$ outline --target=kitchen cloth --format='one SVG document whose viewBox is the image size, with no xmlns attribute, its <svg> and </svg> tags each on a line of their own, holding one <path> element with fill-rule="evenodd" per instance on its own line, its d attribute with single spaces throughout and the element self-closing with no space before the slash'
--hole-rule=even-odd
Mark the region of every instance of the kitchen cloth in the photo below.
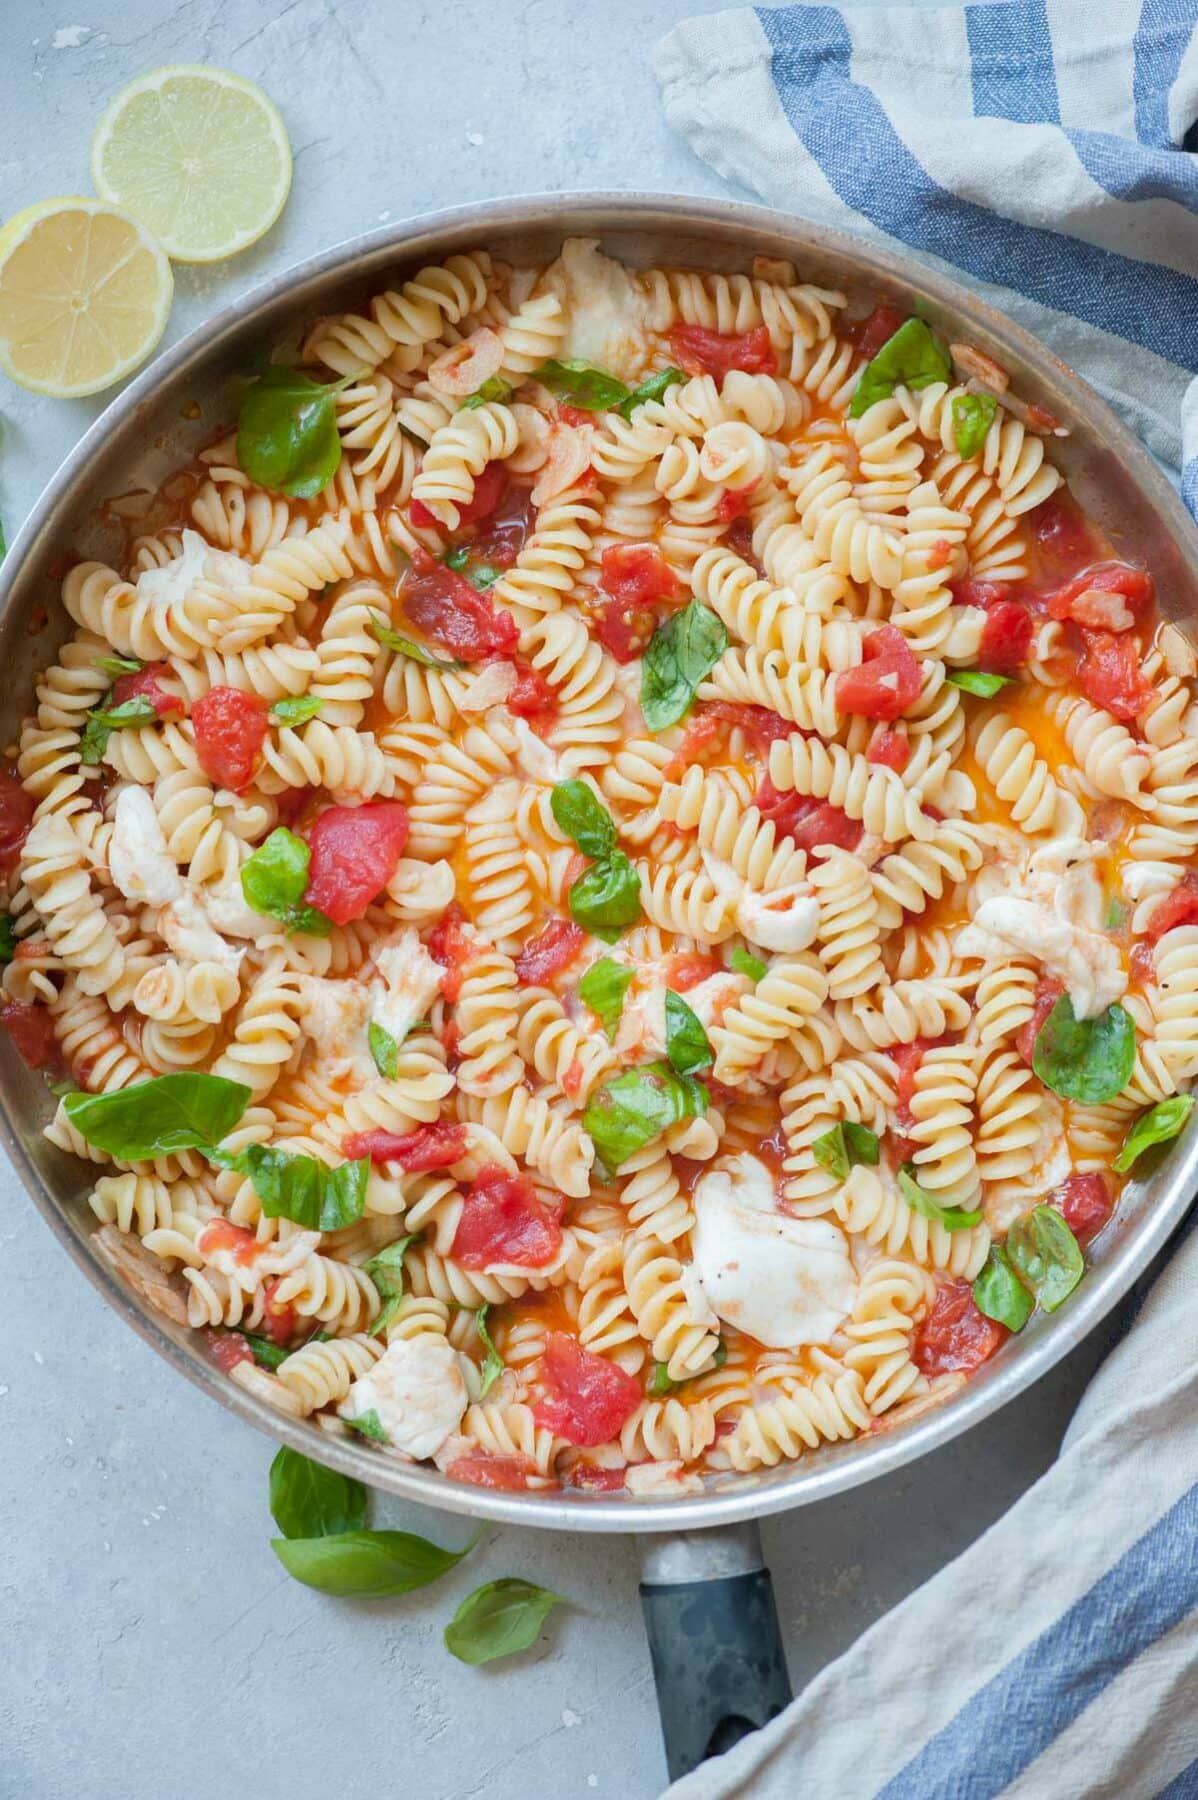
<svg viewBox="0 0 1198 1800">
<path fill-rule="evenodd" d="M 1198 0 L 1003 0 L 964 8 L 847 10 L 815 5 L 725 12 L 684 22 L 658 46 L 657 67 L 667 117 L 702 159 L 778 208 L 891 243 L 959 279 L 1041 338 L 1087 377 L 1167 467 L 1198 514 Z M 777 1720 L 668 1790 L 678 1800 L 1156 1800 L 1198 1796 L 1198 1231 L 1191 1231 L 1085 1395 L 1053 1468 L 985 1535 L 830 1664 Z"/>
</svg>

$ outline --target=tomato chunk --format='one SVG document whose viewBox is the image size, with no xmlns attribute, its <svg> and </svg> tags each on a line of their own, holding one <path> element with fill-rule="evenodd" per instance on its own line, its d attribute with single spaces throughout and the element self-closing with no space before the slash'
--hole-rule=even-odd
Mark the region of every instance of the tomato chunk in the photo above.
<svg viewBox="0 0 1198 1800">
<path fill-rule="evenodd" d="M 1167 932 L 1178 926 L 1198 924 L 1198 874 L 1190 870 L 1183 878 L 1180 884 L 1164 897 L 1153 913 L 1145 934 L 1148 941 L 1153 945 Z"/>
<path fill-rule="evenodd" d="M 895 720 L 919 697 L 921 686 L 919 663 L 901 633 L 893 625 L 884 625 L 865 639 L 863 664 L 841 672 L 836 679 L 836 706 L 839 711 L 889 722 Z"/>
<path fill-rule="evenodd" d="M 602 554 L 598 588 L 613 598 L 630 601 L 638 605 L 651 605 L 659 600 L 676 598 L 680 590 L 677 578 L 657 546 L 649 543 L 622 543 L 608 546 Z"/>
<path fill-rule="evenodd" d="M 861 823 L 851 820 L 841 808 L 792 791 L 780 792 L 767 774 L 756 792 L 754 802 L 764 818 L 773 821 L 779 835 L 791 837 L 798 848 L 813 852 L 827 846 L 855 850 L 860 842 L 862 831 Z"/>
<path fill-rule="evenodd" d="M 506 467 L 501 461 L 493 461 L 486 464 L 476 480 L 472 499 L 459 509 L 459 522 L 463 525 L 476 523 L 486 519 L 495 513 L 507 490 L 510 478 Z"/>
<path fill-rule="evenodd" d="M 1148 706 L 1156 691 L 1143 677 L 1139 662 L 1138 645 L 1134 639 L 1105 632 L 1086 633 L 1086 650 L 1078 668 L 1078 681 L 1086 697 L 1118 718 L 1133 719 Z"/>
<path fill-rule="evenodd" d="M 366 1156 L 376 1163 L 398 1163 L 407 1173 L 423 1173 L 450 1167 L 466 1155 L 468 1145 L 466 1126 L 449 1121 L 442 1121 L 420 1127 L 410 1133 L 400 1134 L 379 1127 L 350 1135 L 342 1141 L 342 1154 L 350 1161 Z"/>
<path fill-rule="evenodd" d="M 1035 1042 L 1041 1028 L 1064 990 L 1063 984 L 1054 977 L 1041 977 L 1035 992 L 1033 1015 L 1015 1038 L 1016 1049 L 1025 1062 L 1030 1066 L 1033 1060 Z"/>
<path fill-rule="evenodd" d="M 162 678 L 172 679 L 172 672 L 167 664 L 150 662 L 137 672 L 123 675 L 114 683 L 111 699 L 112 706 L 119 705 L 128 700 L 143 697 L 149 699 L 159 717 L 181 716 L 184 710 L 181 698 L 164 690 L 161 685 Z"/>
<path fill-rule="evenodd" d="M 612 1492 L 621 1490 L 625 1485 L 625 1469 L 605 1467 L 579 1460 L 563 1476 L 563 1484 L 568 1487 L 584 1491 Z"/>
<path fill-rule="evenodd" d="M 548 1336 L 546 1348 L 538 1369 L 539 1393 L 531 1409 L 535 1421 L 576 1446 L 593 1446 L 613 1440 L 644 1397 L 639 1384 L 617 1365 L 583 1348 L 575 1338 L 555 1331 Z"/>
<path fill-rule="evenodd" d="M 513 715 L 526 719 L 539 731 L 545 730 L 556 720 L 558 712 L 558 698 L 556 692 L 543 674 L 529 665 L 514 661 L 512 665 L 516 672 L 516 683 L 504 703 Z"/>
<path fill-rule="evenodd" d="M 1148 572 L 1123 563 L 1111 562 L 1094 567 L 1074 577 L 1047 595 L 1049 617 L 1060 620 L 1070 619 L 1090 629 L 1107 630 L 1116 633 L 1129 629 L 1151 607 L 1155 593 L 1154 584 Z"/>
<path fill-rule="evenodd" d="M 761 326 L 742 334 L 724 334 L 694 324 L 680 324 L 670 334 L 670 342 L 680 365 L 690 374 L 710 374 L 720 381 L 733 370 L 755 373 L 775 374 L 778 366 L 767 328 Z"/>
<path fill-rule="evenodd" d="M 883 724 L 872 736 L 866 751 L 867 760 L 875 765 L 887 767 L 899 773 L 905 769 L 910 759 L 911 749 L 909 740 L 904 730 Z"/>
<path fill-rule="evenodd" d="M 715 956 L 700 951 L 674 953 L 665 959 L 664 969 L 667 986 L 679 995 L 715 975 L 722 973 L 722 965 Z"/>
<path fill-rule="evenodd" d="M 425 569 L 413 569 L 401 592 L 401 610 L 405 616 L 429 641 L 460 659 L 475 661 L 494 655 L 507 656 L 515 649 L 519 634 L 512 614 L 494 603 L 457 572 L 438 562 Z"/>
<path fill-rule="evenodd" d="M 195 703 L 192 712 L 197 757 L 204 772 L 217 786 L 240 792 L 250 785 L 259 762 L 268 729 L 267 710 L 263 702 L 252 695 L 230 687 L 218 686 L 212 688 Z"/>
<path fill-rule="evenodd" d="M 472 554 L 479 560 L 501 569 L 510 568 L 516 560 L 526 541 L 532 527 L 533 511 L 530 488 L 510 485 L 497 507 L 470 535 Z"/>
<path fill-rule="evenodd" d="M 254 1361 L 253 1354 L 244 1336 L 237 1332 L 229 1330 L 209 1330 L 204 1333 L 212 1360 L 224 1373 L 229 1374 L 241 1363 Z"/>
<path fill-rule="evenodd" d="M 1026 661 L 1031 647 L 1034 627 L 1032 617 L 1025 607 L 1011 600 L 1002 600 L 990 606 L 982 630 L 977 664 L 982 671 L 1006 675 L 1014 674 Z"/>
<path fill-rule="evenodd" d="M 1043 503 L 1025 516 L 1044 560 L 1058 569 L 1073 568 L 1090 557 L 1094 545 L 1087 522 L 1072 506 L 1055 497 Z"/>
<path fill-rule="evenodd" d="M 912 1344 L 912 1361 L 928 1377 L 954 1371 L 973 1371 L 992 1356 L 1009 1334 L 1004 1327 L 982 1314 L 974 1301 L 970 1285 L 963 1281 L 941 1284 L 931 1312 L 916 1330 Z"/>
<path fill-rule="evenodd" d="M 15 870 L 32 821 L 37 802 L 34 796 L 25 790 L 15 769 L 5 768 L 0 771 L 0 876 L 7 877 Z"/>
<path fill-rule="evenodd" d="M 196 1238 L 196 1248 L 201 1257 L 210 1259 L 222 1251 L 230 1251 L 236 1263 L 243 1266 L 251 1266 L 260 1253 L 262 1246 L 252 1230 L 223 1219 L 217 1219 L 206 1225 Z"/>
<path fill-rule="evenodd" d="M 1012 583 L 991 581 L 966 576 L 948 585 L 955 605 L 973 606 L 986 610 L 998 603 L 1012 598 Z"/>
<path fill-rule="evenodd" d="M 492 1164 L 483 1168 L 465 1193 L 463 1207 L 450 1253 L 462 1267 L 476 1271 L 498 1264 L 530 1268 L 544 1268 L 559 1253 L 562 1242 L 560 1214 L 565 1198 L 556 1211 L 542 1201 L 529 1178 L 511 1174 Z"/>
<path fill-rule="evenodd" d="M 284 1277 L 278 1276 L 266 1283 L 263 1292 L 263 1313 L 259 1328 L 261 1334 L 277 1345 L 283 1346 L 289 1343 L 296 1333 L 297 1325 L 297 1312 L 290 1303 L 276 1303 L 274 1295 Z"/>
<path fill-rule="evenodd" d="M 520 1454 L 490 1454 L 483 1452 L 471 1452 L 454 1460 L 445 1471 L 450 1479 L 472 1485 L 503 1491 L 526 1491 L 530 1478 L 536 1475 L 536 1465 L 532 1459 Z"/>
<path fill-rule="evenodd" d="M 446 968 L 441 984 L 441 993 L 446 1000 L 456 1001 L 459 997 L 464 970 L 475 953 L 474 940 L 466 931 L 461 907 L 454 901 L 431 932 L 427 946 L 431 957 Z"/>
<path fill-rule="evenodd" d="M 861 354 L 866 360 L 871 360 L 889 339 L 895 335 L 905 321 L 905 316 L 894 307 L 881 302 L 867 317 L 848 327 L 844 334 L 854 339 Z"/>
<path fill-rule="evenodd" d="M 515 968 L 519 981 L 525 985 L 539 985 L 569 965 L 578 955 L 586 942 L 587 934 L 580 926 L 562 919 L 552 919 L 536 937 L 526 944 L 515 960 Z"/>
<path fill-rule="evenodd" d="M 44 1006 L 13 1001 L 0 1006 L 0 1019 L 21 1059 L 30 1069 L 39 1069 L 47 1066 L 56 1056 L 56 1043 L 53 1018 Z"/>
<path fill-rule="evenodd" d="M 321 813 L 310 828 L 307 838 L 311 854 L 308 885 L 303 898 L 340 926 L 362 917 L 395 870 L 408 837 L 409 823 L 406 808 L 397 801 L 376 801 L 358 807 L 334 806 Z"/>
<path fill-rule="evenodd" d="M 1087 1243 L 1101 1230 L 1111 1216 L 1114 1202 L 1107 1178 L 1100 1172 L 1070 1175 L 1052 1197 L 1052 1203 L 1057 1206 L 1080 1244 Z"/>
<path fill-rule="evenodd" d="M 891 1047 L 888 1054 L 895 1065 L 897 1073 L 895 1115 L 901 1127 L 908 1127 L 914 1122 L 909 1105 L 915 1090 L 915 1077 L 926 1053 L 936 1040 L 917 1039 L 910 1043 Z"/>
<path fill-rule="evenodd" d="M 797 731 L 797 726 L 771 709 L 756 704 L 721 701 L 706 702 L 702 716 L 742 730 L 758 753 L 764 755 L 772 743 L 786 738 Z"/>
<path fill-rule="evenodd" d="M 765 570 L 754 550 L 753 543 L 753 529 L 749 518 L 737 515 L 734 519 L 727 536 L 728 546 L 754 569 L 758 576 L 764 578 Z"/>
</svg>

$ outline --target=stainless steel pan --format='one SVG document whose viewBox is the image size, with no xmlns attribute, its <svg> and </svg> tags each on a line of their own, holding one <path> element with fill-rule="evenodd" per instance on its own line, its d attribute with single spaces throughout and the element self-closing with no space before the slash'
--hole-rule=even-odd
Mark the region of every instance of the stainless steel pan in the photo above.
<svg viewBox="0 0 1198 1800">
<path fill-rule="evenodd" d="M 8 673 L 0 700 L 5 743 L 30 701 L 32 675 L 66 633 L 50 569 L 64 549 L 105 554 L 99 503 L 138 486 L 154 486 L 232 416 L 228 379 L 303 318 L 359 302 L 380 286 L 458 250 L 482 244 L 514 261 L 551 258 L 564 235 L 599 235 L 606 249 L 635 265 L 687 265 L 745 272 L 754 253 L 793 258 L 805 279 L 918 309 L 945 337 L 974 342 L 1009 368 L 1021 396 L 1044 404 L 1073 429 L 1057 453 L 1080 500 L 1126 550 L 1153 570 L 1166 613 L 1198 623 L 1198 534 L 1174 492 L 1143 449 L 1090 389 L 1030 336 L 957 285 L 883 249 L 766 209 L 689 198 L 601 193 L 514 198 L 440 213 L 350 240 L 253 290 L 154 363 L 113 402 L 48 485 L 0 570 L 0 646 Z M 19 1064 L 5 1040 L 0 1055 L 3 1142 L 35 1206 L 98 1291 L 173 1366 L 242 1419 L 362 1481 L 425 1504 L 535 1528 L 644 1533 L 647 1549 L 645 1603 L 673 1774 L 777 1711 L 788 1692 L 771 1596 L 751 1520 L 877 1479 L 950 1440 L 1022 1392 L 1080 1341 L 1127 1291 L 1186 1211 L 1198 1169 L 1198 1137 L 1191 1133 L 1153 1177 L 1128 1188 L 1116 1221 L 1095 1249 L 1084 1282 L 1060 1316 L 1036 1319 L 948 1404 L 895 1430 L 819 1451 L 769 1472 L 714 1478 L 705 1495 L 673 1501 L 510 1494 L 467 1487 L 279 1416 L 222 1376 L 191 1337 L 142 1304 L 90 1250 L 86 1171 L 39 1137 L 51 1109 L 45 1086 Z"/>
</svg>

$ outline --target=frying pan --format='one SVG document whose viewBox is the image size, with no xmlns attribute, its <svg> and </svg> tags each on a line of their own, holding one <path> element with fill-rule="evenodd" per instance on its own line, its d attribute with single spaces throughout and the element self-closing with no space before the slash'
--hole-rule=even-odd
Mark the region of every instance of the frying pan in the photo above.
<svg viewBox="0 0 1198 1800">
<path fill-rule="evenodd" d="M 589 193 L 512 198 L 433 214 L 349 240 L 258 287 L 216 315 L 134 380 L 95 423 L 48 485 L 0 569 L 0 653 L 9 672 L 0 700 L 1 741 L 11 742 L 32 693 L 32 677 L 68 632 L 50 569 L 68 546 L 82 555 L 112 554 L 99 504 L 138 487 L 153 489 L 234 415 L 229 381 L 303 318 L 361 303 L 374 291 L 454 252 L 482 245 L 513 262 L 550 260 L 565 235 L 599 236 L 606 250 L 635 266 L 690 266 L 745 273 L 754 254 L 791 258 L 805 280 L 920 312 L 946 339 L 970 341 L 1005 365 L 1023 399 L 1040 402 L 1072 429 L 1053 449 L 1083 507 L 1104 525 L 1115 544 L 1152 570 L 1166 615 L 1198 623 L 1198 531 L 1150 457 L 1096 395 L 1034 339 L 956 284 L 890 251 L 776 212 L 733 203 L 646 194 Z M 952 1439 L 1027 1389 L 1095 1327 L 1143 1271 L 1187 1209 L 1198 1172 L 1198 1136 L 1192 1130 L 1151 1177 L 1128 1185 L 1116 1218 L 1092 1249 L 1085 1280 L 1059 1316 L 1038 1316 L 945 1405 L 888 1431 L 825 1448 L 771 1470 L 711 1477 L 703 1495 L 642 1501 L 612 1496 L 516 1494 L 465 1486 L 276 1414 L 220 1373 L 189 1334 L 152 1310 L 125 1286 L 89 1245 L 88 1172 L 39 1136 L 53 1105 L 42 1080 L 21 1067 L 6 1039 L 0 1047 L 0 1133 L 30 1197 L 66 1250 L 112 1307 L 173 1366 L 237 1416 L 301 1452 L 406 1499 L 485 1519 L 569 1532 L 637 1532 L 645 1545 L 642 1594 L 671 1777 L 686 1771 L 776 1714 L 790 1695 L 774 1603 L 754 1520 L 884 1477 Z"/>
</svg>

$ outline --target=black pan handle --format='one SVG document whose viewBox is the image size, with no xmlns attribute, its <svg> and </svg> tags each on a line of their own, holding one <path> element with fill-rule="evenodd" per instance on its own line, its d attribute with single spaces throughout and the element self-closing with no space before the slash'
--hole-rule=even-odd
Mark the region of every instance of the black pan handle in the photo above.
<svg viewBox="0 0 1198 1800">
<path fill-rule="evenodd" d="M 780 1713 L 792 1697 L 769 1570 L 765 1568 L 757 1525 L 750 1523 L 726 1528 L 643 1539 L 641 1600 L 652 1663 L 669 1775 L 673 1781 L 727 1749 Z"/>
</svg>

